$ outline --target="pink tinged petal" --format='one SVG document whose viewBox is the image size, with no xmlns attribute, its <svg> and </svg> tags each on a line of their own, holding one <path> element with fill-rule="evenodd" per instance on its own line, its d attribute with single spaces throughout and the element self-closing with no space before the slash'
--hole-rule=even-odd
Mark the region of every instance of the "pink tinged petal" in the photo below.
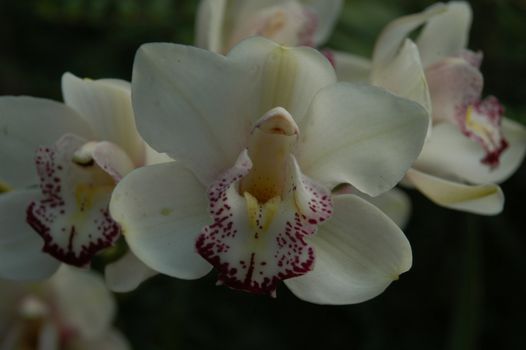
<svg viewBox="0 0 526 350">
<path fill-rule="evenodd" d="M 92 127 L 96 135 L 96 139 L 112 142 L 125 151 L 136 165 L 144 165 L 144 142 L 137 132 L 133 110 L 132 110 L 130 85 L 128 82 L 112 79 L 93 80 L 87 79 L 80 79 L 69 73 L 65 73 L 62 78 L 62 87 L 65 103 L 79 113 Z"/>
<path fill-rule="evenodd" d="M 80 337 L 91 338 L 100 336 L 108 330 L 115 315 L 116 309 L 115 301 L 112 294 L 107 289 L 103 279 L 96 273 L 90 270 L 78 269 L 63 264 L 56 274 L 47 282 L 52 292 L 52 298 L 53 305 L 57 308 L 58 316 L 65 329 Z"/>
<path fill-rule="evenodd" d="M 400 274 L 406 272 L 411 267 L 412 257 L 410 245 L 403 233 L 385 214 L 368 202 L 358 197 L 351 195 L 343 195 L 334 197 L 335 213 L 327 222 L 320 226 L 319 231 L 315 236 L 306 239 L 314 247 L 316 255 L 316 262 L 312 271 L 300 277 L 288 279 L 284 282 L 294 294 L 303 300 L 319 304 L 329 304 L 338 305 L 358 303 L 372 298 L 383 292 L 392 281 L 397 280 Z"/>
<path fill-rule="evenodd" d="M 375 44 L 373 55 L 373 66 L 380 66 L 389 62 L 397 53 L 404 41 L 408 37 L 410 33 L 430 19 L 446 11 L 446 5 L 441 3 L 437 3 L 420 13 L 410 15 L 399 18 L 389 23 L 383 30 Z"/>
<path fill-rule="evenodd" d="M 493 169 L 484 164 L 480 160 L 485 157 L 485 151 L 479 144 L 468 138 L 459 130 L 458 126 L 448 123 L 442 123 L 434 126 L 432 135 L 415 164 L 415 168 L 431 174 L 455 181 L 479 184 L 499 183 L 505 180 L 515 172 L 523 160 L 526 152 L 526 129 L 523 125 L 503 117 L 502 122 L 502 134 L 509 144 L 509 148 L 501 154 L 499 166 Z"/>
<path fill-rule="evenodd" d="M 457 52 L 457 56 L 463 59 L 476 68 L 479 69 L 482 63 L 483 57 L 483 53 L 479 51 L 477 52 L 472 51 L 467 49 L 462 49 L 458 54 Z"/>
<path fill-rule="evenodd" d="M 234 288 L 254 293 L 275 295 L 275 291 L 278 281 L 303 274 L 311 269 L 314 261 L 313 249 L 305 243 L 304 237 L 314 233 L 316 226 L 308 223 L 303 217 L 296 212 L 293 197 L 289 195 L 288 200 L 281 202 L 278 196 L 262 204 L 246 191 L 243 197 L 237 192 L 237 181 L 248 174 L 252 165 L 245 150 L 240 156 L 234 167 L 228 171 L 209 187 L 209 207 L 214 223 L 206 227 L 198 238 L 196 245 L 198 252 L 219 270 L 218 281 Z"/>
<path fill-rule="evenodd" d="M 435 63 L 445 57 L 457 54 L 467 46 L 472 17 L 472 12 L 468 2 L 460 1 L 454 1 L 445 5 L 446 9 L 445 11 L 429 19 L 417 39 L 417 44 L 421 53 L 422 61 L 425 66 Z"/>
<path fill-rule="evenodd" d="M 377 195 L 393 187 L 402 177 L 421 151 L 427 132 L 429 121 L 426 111 L 417 103 L 397 97 L 382 89 L 366 85 L 346 83 L 339 83 L 322 90 L 317 94 L 310 107 L 309 114 L 300 130 L 304 132 L 298 150 L 298 161 L 306 175 L 321 182 L 324 186 L 332 188 L 341 183 L 349 183 L 363 192 L 373 196 Z"/>
<path fill-rule="evenodd" d="M 202 186 L 193 173 L 183 166 L 181 162 L 170 162 L 140 168 L 132 172 L 119 182 L 113 193 L 110 205 L 111 215 L 121 226 L 125 237 L 131 251 L 144 263 L 152 269 L 167 275 L 184 279 L 195 279 L 206 275 L 212 268 L 206 261 L 197 254 L 195 247 L 195 241 L 201 230 L 211 221 L 207 211 L 206 189 Z"/>
<path fill-rule="evenodd" d="M 77 153 L 85 141 L 71 135 L 66 135 L 58 141 L 54 147 L 43 147 L 37 150 L 36 162 L 37 170 L 41 180 L 41 199 L 31 202 L 27 209 L 27 221 L 45 241 L 43 250 L 60 260 L 73 265 L 82 266 L 87 264 L 96 252 L 113 244 L 120 234 L 120 230 L 117 224 L 109 216 L 108 205 L 114 181 L 95 164 L 93 159 Z"/>
<path fill-rule="evenodd" d="M 464 59 L 456 57 L 449 57 L 438 62 L 431 66 L 427 67 L 425 72 L 431 96 L 433 115 L 433 120 L 435 123 L 444 121 L 457 123 L 458 119 L 464 117 L 467 106 L 474 103 L 479 100 L 482 92 L 483 84 L 483 77 L 479 70 Z"/>
<path fill-rule="evenodd" d="M 254 36 L 262 36 L 283 45 L 292 46 L 314 46 L 316 30 L 318 26 L 318 16 L 316 12 L 303 6 L 298 1 L 285 1 L 275 5 L 269 4 L 258 9 L 254 8 L 249 12 L 247 8 L 242 12 L 238 12 L 238 17 L 233 19 L 235 20 L 226 45 L 224 53 L 244 39 Z"/>
<path fill-rule="evenodd" d="M 297 122 L 304 118 L 308 107 L 308 103 L 321 88 L 335 82 L 336 77 L 330 64 L 321 53 L 309 48 L 285 48 L 263 38 L 251 38 L 240 43 L 225 57 L 196 48 L 170 44 L 145 44 L 139 50 L 135 61 L 132 87 L 138 127 L 147 142 L 158 152 L 164 152 L 191 168 L 203 184 L 208 185 L 220 174 L 230 167 L 246 144 L 246 138 L 256 120 L 264 113 L 277 106 L 287 109 L 294 117 Z M 172 137 L 174 130 L 186 130 L 176 138 Z"/>
<path fill-rule="evenodd" d="M 453 209 L 483 215 L 496 215 L 502 211 L 504 204 L 504 195 L 499 186 L 493 184 L 477 185 L 468 185 L 434 176 L 411 168 L 407 173 L 406 178 L 421 192 L 436 204 Z"/>
<path fill-rule="evenodd" d="M 52 275 L 58 267 L 60 262 L 48 254 L 42 252 L 42 247 L 43 241 L 26 222 L 26 209 L 29 204 L 39 196 L 39 190 L 20 190 L 1 194 L 0 199 L 0 247 L 0 278 L 15 280 L 33 280 L 44 279 Z"/>
<path fill-rule="evenodd" d="M 14 97 L 6 96 L 0 98 L 0 165 L 0 184 L 3 183 L 8 187 L 14 188 L 37 184 L 38 178 L 34 166 L 34 152 L 39 146 L 56 142 L 61 136 L 67 133 L 73 133 L 89 139 L 93 136 L 90 127 L 74 110 L 63 104 L 51 100 L 28 97 Z"/>
<path fill-rule="evenodd" d="M 106 284 L 111 291 L 118 292 L 129 292 L 137 288 L 144 281 L 157 274 L 157 272 L 151 269 L 141 261 L 130 251 L 119 260 L 106 266 L 105 273 Z"/>
</svg>

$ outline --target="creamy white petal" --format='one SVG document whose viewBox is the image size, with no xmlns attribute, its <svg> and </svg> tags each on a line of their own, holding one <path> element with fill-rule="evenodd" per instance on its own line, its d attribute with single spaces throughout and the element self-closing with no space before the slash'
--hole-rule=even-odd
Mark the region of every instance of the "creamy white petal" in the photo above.
<svg viewBox="0 0 526 350">
<path fill-rule="evenodd" d="M 398 54 L 387 64 L 375 67 L 372 71 L 371 78 L 371 84 L 382 87 L 399 96 L 415 101 L 424 107 L 429 115 L 429 123 L 431 123 L 431 99 L 423 67 L 419 55 L 418 49 L 414 43 L 410 40 L 406 39 Z"/>
<path fill-rule="evenodd" d="M 385 214 L 368 202 L 358 197 L 351 195 L 343 195 L 334 197 L 335 207 L 335 214 L 325 223 L 319 227 L 319 232 L 309 240 L 315 249 L 316 262 L 313 271 L 299 277 L 286 280 L 285 283 L 295 295 L 304 300 L 320 304 L 350 304 L 362 302 L 372 298 L 383 292 L 388 285 L 411 267 L 412 257 L 410 245 L 403 233 Z"/>
<path fill-rule="evenodd" d="M 222 53 L 223 45 L 223 33 L 225 21 L 224 19 L 227 0 L 202 0 L 199 4 L 196 21 L 196 46 L 213 52 Z"/>
<path fill-rule="evenodd" d="M 0 182 L 4 182 L 9 186 L 13 188 L 37 184 L 38 179 L 34 164 L 35 152 L 38 147 L 52 144 L 66 133 L 71 133 L 88 138 L 93 135 L 88 124 L 74 110 L 63 104 L 51 100 L 29 97 L 8 97 L 0 97 L 0 165 Z"/>
<path fill-rule="evenodd" d="M 481 162 L 485 155 L 485 151 L 479 144 L 462 134 L 456 125 L 445 123 L 434 126 L 431 138 L 427 142 L 421 154 L 415 163 L 415 168 L 437 176 L 453 179 L 458 179 L 476 184 L 499 183 L 505 180 L 514 173 L 523 161 L 526 151 L 526 129 L 523 125 L 506 118 L 502 118 L 502 130 L 504 138 L 508 141 L 509 147 L 501 154 L 499 166 L 493 169 Z"/>
<path fill-rule="evenodd" d="M 375 44 L 373 55 L 373 63 L 375 66 L 385 64 L 391 60 L 396 54 L 403 42 L 409 35 L 414 30 L 431 18 L 445 11 L 446 7 L 443 3 L 438 3 L 419 13 L 398 18 L 387 25 L 383 30 Z"/>
<path fill-rule="evenodd" d="M 368 82 L 370 78 L 371 68 L 371 62 L 367 59 L 362 57 L 339 51 L 334 51 L 330 50 L 328 54 L 333 56 L 336 74 L 339 81 L 362 82 Z"/>
<path fill-rule="evenodd" d="M 92 338 L 99 336 L 105 333 L 110 326 L 116 311 L 116 306 L 112 295 L 107 289 L 103 279 L 97 274 L 89 270 L 80 269 L 65 265 L 62 265 L 57 272 L 48 282 L 54 293 L 54 305 L 58 308 L 62 322 L 71 327 L 83 337 Z"/>
<path fill-rule="evenodd" d="M 427 66 L 445 57 L 459 54 L 467 45 L 472 17 L 472 13 L 471 8 L 468 2 L 460 1 L 451 1 L 446 6 L 446 11 L 435 16 L 429 19 L 417 39 L 417 44 L 419 48 L 424 66 Z"/>
<path fill-rule="evenodd" d="M 136 256 L 152 269 L 164 274 L 183 279 L 194 279 L 202 277 L 211 270 L 211 266 L 197 254 L 195 247 L 195 240 L 201 231 L 211 220 L 207 210 L 206 190 L 191 172 L 179 162 L 172 162 L 140 168 L 131 173 L 120 182 L 114 190 L 110 206 L 111 215 L 121 226 L 127 242 L 130 248 Z"/>
<path fill-rule="evenodd" d="M 425 109 L 415 102 L 397 97 L 382 89 L 363 84 L 339 83 L 322 90 L 315 98 L 311 105 L 310 113 L 304 124 L 299 127 L 304 132 L 299 149 L 299 163 L 305 174 L 331 188 L 342 183 L 349 183 L 364 193 L 375 196 L 393 187 L 402 177 L 420 152 L 428 129 L 428 117 Z"/>
<path fill-rule="evenodd" d="M 124 150 L 115 144 L 107 141 L 96 142 L 93 148 L 92 155 L 93 159 L 98 166 L 113 178 L 116 182 L 120 181 L 123 177 L 135 168 L 133 162 Z"/>
<path fill-rule="evenodd" d="M 80 79 L 70 73 L 65 73 L 62 78 L 62 87 L 65 103 L 79 113 L 92 127 L 98 140 L 110 141 L 118 145 L 129 155 L 136 165 L 142 165 L 144 156 L 144 144 L 137 131 L 132 108 L 130 87 L 128 82 L 109 79 L 98 80 Z"/>
<path fill-rule="evenodd" d="M 342 0 L 301 0 L 302 3 L 316 15 L 316 24 L 314 36 L 314 46 L 317 47 L 324 43 L 329 37 L 337 21 L 341 11 L 342 5 Z"/>
<path fill-rule="evenodd" d="M 252 38 L 244 41 L 233 49 L 227 57 L 192 47 L 170 44 L 145 44 L 138 50 L 134 66 L 133 85 L 134 104 L 139 129 L 147 142 L 158 152 L 164 152 L 189 166 L 203 183 L 209 185 L 217 175 L 232 165 L 243 148 L 254 122 L 270 109 L 281 106 L 291 113 L 297 121 L 303 119 L 309 102 L 318 90 L 336 80 L 333 69 L 328 61 L 316 50 L 305 48 L 285 48 L 263 38 Z"/>
<path fill-rule="evenodd" d="M 483 185 L 468 185 L 443 179 L 411 168 L 407 173 L 406 178 L 421 192 L 436 204 L 449 208 L 484 215 L 495 215 L 502 211 L 504 203 L 504 195 L 498 185 L 491 184 Z"/>
<path fill-rule="evenodd" d="M 370 202 L 392 219 L 400 228 L 404 229 L 410 217 L 411 211 L 411 201 L 408 195 L 403 191 L 397 188 L 394 188 L 386 192 L 385 192 L 378 196 L 372 197 L 355 190 L 350 192 Z"/>
<path fill-rule="evenodd" d="M 47 278 L 53 274 L 60 264 L 60 262 L 41 250 L 45 241 L 26 223 L 26 211 L 31 201 L 39 196 L 39 190 L 19 190 L 0 195 L 0 262 L 0 278 L 16 280 L 34 280 Z"/>
<path fill-rule="evenodd" d="M 157 272 L 151 269 L 141 261 L 130 251 L 117 261 L 106 266 L 105 275 L 106 284 L 111 291 L 118 292 L 128 292 L 134 290 L 143 282 L 149 278 L 157 274 Z"/>
</svg>

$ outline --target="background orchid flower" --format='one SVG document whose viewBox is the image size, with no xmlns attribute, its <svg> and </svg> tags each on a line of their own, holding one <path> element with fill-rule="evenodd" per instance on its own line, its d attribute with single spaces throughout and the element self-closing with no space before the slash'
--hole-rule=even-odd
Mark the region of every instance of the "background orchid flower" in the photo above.
<svg viewBox="0 0 526 350">
<path fill-rule="evenodd" d="M 102 279 L 92 272 L 63 265 L 48 281 L 37 283 L 24 283 L 0 280 L 0 349 L 5 350 L 23 349 L 28 350 L 90 350 L 94 349 L 109 350 L 123 350 L 130 349 L 127 340 L 115 329 L 111 325 L 116 312 L 116 306 L 112 295 L 107 289 Z"/>
<path fill-rule="evenodd" d="M 0 161 L 2 165 L 0 176 L 13 190 L 0 196 L 0 258 L 3 262 L 0 268 L 0 277 L 20 280 L 46 278 L 59 266 L 60 261 L 77 266 L 86 266 L 97 252 L 113 244 L 120 235 L 120 227 L 109 217 L 108 208 L 110 195 L 116 183 L 131 170 L 137 167 L 161 161 L 163 156 L 156 153 L 147 146 L 137 133 L 132 110 L 129 83 L 118 80 L 82 80 L 66 72 L 63 77 L 62 83 L 65 105 L 49 100 L 30 97 L 0 97 Z M 121 262 L 111 268 L 109 285 L 115 284 L 116 290 L 132 289 L 145 278 L 151 276 L 151 269 L 129 269 Z M 133 258 L 128 256 L 123 260 L 138 265 Z M 124 281 L 130 284 L 125 289 Z"/>
<path fill-rule="evenodd" d="M 336 21 L 342 4 L 342 0 L 210 0 L 202 0 L 199 6 L 196 27 L 197 38 L 196 45 L 214 52 L 226 53 L 235 45 L 243 39 L 253 36 L 263 36 L 288 46 L 311 46 L 316 47 L 323 43 L 329 36 Z"/>
<path fill-rule="evenodd" d="M 287 48 L 260 37 L 242 41 L 225 57 L 202 49 L 172 44 L 145 44 L 138 50 L 134 65 L 132 91 L 138 129 L 147 142 L 158 151 L 177 158 L 177 162 L 144 167 L 130 174 L 117 185 L 110 204 L 111 215 L 121 226 L 132 251 L 151 268 L 170 276 L 187 279 L 201 278 L 216 266 L 219 281 L 234 289 L 273 295 L 280 279 L 300 298 L 314 303 L 343 304 L 361 302 L 379 294 L 400 274 L 411 267 L 410 245 L 398 227 L 375 207 L 355 195 L 331 196 L 330 189 L 341 183 L 350 183 L 361 191 L 374 196 L 394 186 L 420 152 L 428 124 L 425 112 L 418 104 L 371 86 L 337 83 L 333 68 L 323 55 L 311 48 Z"/>
<path fill-rule="evenodd" d="M 483 77 L 479 70 L 483 54 L 466 49 L 471 18 L 471 8 L 467 2 L 451 2 L 446 5 L 439 3 L 420 13 L 399 18 L 385 27 L 376 44 L 372 62 L 340 53 L 336 55 L 336 69 L 341 79 L 363 80 L 365 75 L 375 85 L 384 87 L 396 94 L 417 101 L 427 109 L 432 116 L 432 132 L 421 154 L 404 179 L 407 184 L 413 186 L 437 204 L 450 208 L 480 214 L 490 215 L 499 213 L 503 208 L 504 196 L 499 186 L 495 184 L 504 181 L 519 167 L 526 150 L 526 130 L 522 125 L 503 117 L 504 110 L 495 97 L 482 98 Z M 409 33 L 425 23 L 414 44 L 409 38 Z"/>
</svg>

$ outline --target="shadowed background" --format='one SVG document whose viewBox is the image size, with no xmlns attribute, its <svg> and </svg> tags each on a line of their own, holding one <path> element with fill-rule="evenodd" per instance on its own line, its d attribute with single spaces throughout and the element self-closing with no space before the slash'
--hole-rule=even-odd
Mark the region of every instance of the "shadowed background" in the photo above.
<svg viewBox="0 0 526 350">
<path fill-rule="evenodd" d="M 366 303 L 342 307 L 318 306 L 302 302 L 281 285 L 276 299 L 250 295 L 215 286 L 214 272 L 202 280 L 186 281 L 157 276 L 132 293 L 119 295 L 120 313 L 116 324 L 126 333 L 136 350 L 193 349 L 295 349 L 320 346 L 326 349 L 460 349 L 526 349 L 526 278 L 526 248 L 525 227 L 526 165 L 502 185 L 507 198 L 504 213 L 494 217 L 480 217 L 437 207 L 415 192 L 410 192 L 413 203 L 413 216 L 405 231 L 412 245 L 414 258 L 413 268 L 378 297 Z M 34 0 L 16 1 L 0 0 L 0 94 L 24 94 L 61 100 L 60 77 L 66 70 L 82 77 L 98 78 L 107 77 L 130 79 L 134 53 L 141 43 L 163 41 L 192 44 L 197 1 L 165 0 Z M 526 123 L 526 0 L 483 0 L 472 2 L 474 18 L 469 48 L 484 51 L 483 71 L 485 78 L 485 93 L 497 96 L 506 107 L 508 117 Z M 396 17 L 422 10 L 434 2 L 419 0 L 397 1 L 363 0 L 347 0 L 336 29 L 326 46 L 369 56 L 376 38 L 383 26 Z"/>
</svg>

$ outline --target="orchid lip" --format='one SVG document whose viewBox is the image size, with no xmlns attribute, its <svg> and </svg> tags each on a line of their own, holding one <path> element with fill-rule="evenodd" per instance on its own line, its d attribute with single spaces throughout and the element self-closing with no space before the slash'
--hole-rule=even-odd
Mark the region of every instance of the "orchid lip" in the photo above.
<svg viewBox="0 0 526 350">
<path fill-rule="evenodd" d="M 329 191 L 303 175 L 293 155 L 299 135 L 299 129 L 293 118 L 284 108 L 276 107 L 263 115 L 255 124 L 249 137 L 247 149 L 242 152 L 233 168 L 219 177 L 209 188 L 209 210 L 214 222 L 203 230 L 196 243 L 197 250 L 205 259 L 219 270 L 218 280 L 229 287 L 254 293 L 274 296 L 278 281 L 305 274 L 313 268 L 315 259 L 314 250 L 305 239 L 317 231 L 317 225 L 332 215 L 332 203 Z"/>
<path fill-rule="evenodd" d="M 116 222 L 110 217 L 108 208 L 109 198 L 116 182 L 98 166 L 93 166 L 94 162 L 89 156 L 92 145 L 72 135 L 66 135 L 58 141 L 54 147 L 43 147 L 37 150 L 36 164 L 38 173 L 40 177 L 41 198 L 30 203 L 26 211 L 26 221 L 44 240 L 43 250 L 59 260 L 75 266 L 84 266 L 89 263 L 93 255 L 100 250 L 113 244 L 120 234 L 120 229 Z"/>
</svg>

